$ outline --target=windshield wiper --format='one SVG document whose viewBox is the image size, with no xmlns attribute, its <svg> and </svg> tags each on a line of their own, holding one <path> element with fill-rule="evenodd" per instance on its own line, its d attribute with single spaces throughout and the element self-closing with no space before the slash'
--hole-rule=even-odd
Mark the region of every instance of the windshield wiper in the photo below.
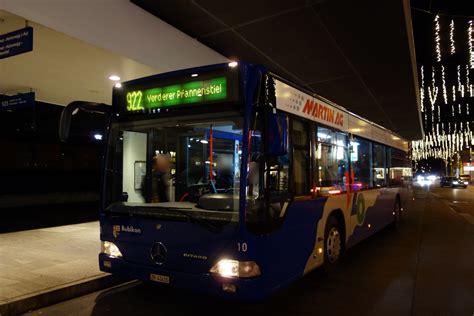
<svg viewBox="0 0 474 316">
<path fill-rule="evenodd" d="M 144 211 L 146 209 L 150 210 L 155 209 L 163 210 L 173 212 L 171 211 L 175 211 L 183 215 L 189 219 L 203 226 L 212 232 L 217 233 L 219 230 L 217 226 L 203 219 L 190 214 L 187 210 L 191 210 L 193 208 L 171 207 L 173 206 L 167 207 L 163 206 L 151 205 L 143 206 L 145 205 L 134 206 L 130 208 L 121 202 L 119 203 L 115 203 L 109 206 L 107 210 L 113 213 L 132 214 L 136 214 L 152 216 L 154 212 Z"/>
<path fill-rule="evenodd" d="M 191 208 L 170 207 L 156 206 L 153 207 L 155 208 L 176 211 L 190 219 L 199 224 L 200 224 L 205 227 L 212 232 L 216 233 L 219 231 L 216 225 L 213 224 L 201 218 L 194 216 L 187 212 L 187 210 L 191 210 Z"/>
</svg>

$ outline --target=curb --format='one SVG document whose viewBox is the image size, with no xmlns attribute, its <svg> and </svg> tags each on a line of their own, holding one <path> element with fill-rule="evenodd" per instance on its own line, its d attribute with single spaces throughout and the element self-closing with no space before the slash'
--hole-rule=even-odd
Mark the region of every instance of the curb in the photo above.
<svg viewBox="0 0 474 316">
<path fill-rule="evenodd" d="M 11 316 L 16 315 L 41 308 L 84 295 L 123 283 L 128 282 L 129 280 L 110 275 L 111 274 L 105 274 L 87 278 L 74 282 L 54 287 L 32 294 L 33 295 L 22 296 L 9 301 L 0 301 L 0 316 Z"/>
</svg>

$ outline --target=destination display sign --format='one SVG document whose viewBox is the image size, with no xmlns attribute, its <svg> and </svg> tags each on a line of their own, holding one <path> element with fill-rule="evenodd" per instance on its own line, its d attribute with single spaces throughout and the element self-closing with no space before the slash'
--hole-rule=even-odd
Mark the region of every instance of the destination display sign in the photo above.
<svg viewBox="0 0 474 316">
<path fill-rule="evenodd" d="M 310 95 L 296 89 L 279 80 L 275 80 L 276 102 L 276 106 L 278 109 L 304 117 L 320 123 L 346 131 L 348 130 L 348 113 L 345 112 L 329 104 Z"/>
<path fill-rule="evenodd" d="M 25 28 L 8 33 L 0 35 L 0 59 L 6 58 L 32 51 L 33 49 L 33 27 L 27 27 Z"/>
<path fill-rule="evenodd" d="M 124 92 L 126 111 L 131 112 L 170 107 L 188 104 L 207 103 L 214 101 L 225 100 L 228 98 L 228 82 L 225 76 L 216 77 L 204 80 L 198 80 L 187 82 L 154 87 L 147 89 L 132 89 Z"/>
<path fill-rule="evenodd" d="M 28 93 L 20 94 L 12 96 L 0 96 L 0 110 L 14 110 L 24 108 L 28 108 L 34 107 L 35 103 L 35 94 L 34 92 L 30 92 Z"/>
</svg>

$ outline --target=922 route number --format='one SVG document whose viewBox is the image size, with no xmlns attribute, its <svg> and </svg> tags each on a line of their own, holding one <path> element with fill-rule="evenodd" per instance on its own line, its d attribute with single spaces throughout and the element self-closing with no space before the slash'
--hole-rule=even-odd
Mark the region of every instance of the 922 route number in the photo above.
<svg viewBox="0 0 474 316">
<path fill-rule="evenodd" d="M 143 106 L 141 105 L 142 101 L 143 92 L 141 91 L 131 91 L 133 92 L 129 92 L 126 94 L 127 106 L 127 110 L 130 111 L 142 110 Z"/>
</svg>

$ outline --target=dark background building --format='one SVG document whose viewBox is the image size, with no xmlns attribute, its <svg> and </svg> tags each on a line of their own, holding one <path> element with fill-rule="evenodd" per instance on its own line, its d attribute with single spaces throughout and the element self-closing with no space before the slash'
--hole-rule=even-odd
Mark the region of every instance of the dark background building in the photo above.
<svg viewBox="0 0 474 316">
<path fill-rule="evenodd" d="M 100 166 L 103 149 L 103 142 L 100 138 L 104 131 L 105 118 L 100 115 L 79 112 L 73 121 L 70 140 L 66 143 L 60 142 L 58 134 L 59 120 L 63 106 L 40 102 L 36 102 L 35 108 L 31 108 L 0 112 L 0 183 L 0 232 L 56 224 L 73 222 L 98 218 L 98 192 L 100 180 Z M 18 212 L 23 212 L 25 216 L 18 217 Z"/>
</svg>

